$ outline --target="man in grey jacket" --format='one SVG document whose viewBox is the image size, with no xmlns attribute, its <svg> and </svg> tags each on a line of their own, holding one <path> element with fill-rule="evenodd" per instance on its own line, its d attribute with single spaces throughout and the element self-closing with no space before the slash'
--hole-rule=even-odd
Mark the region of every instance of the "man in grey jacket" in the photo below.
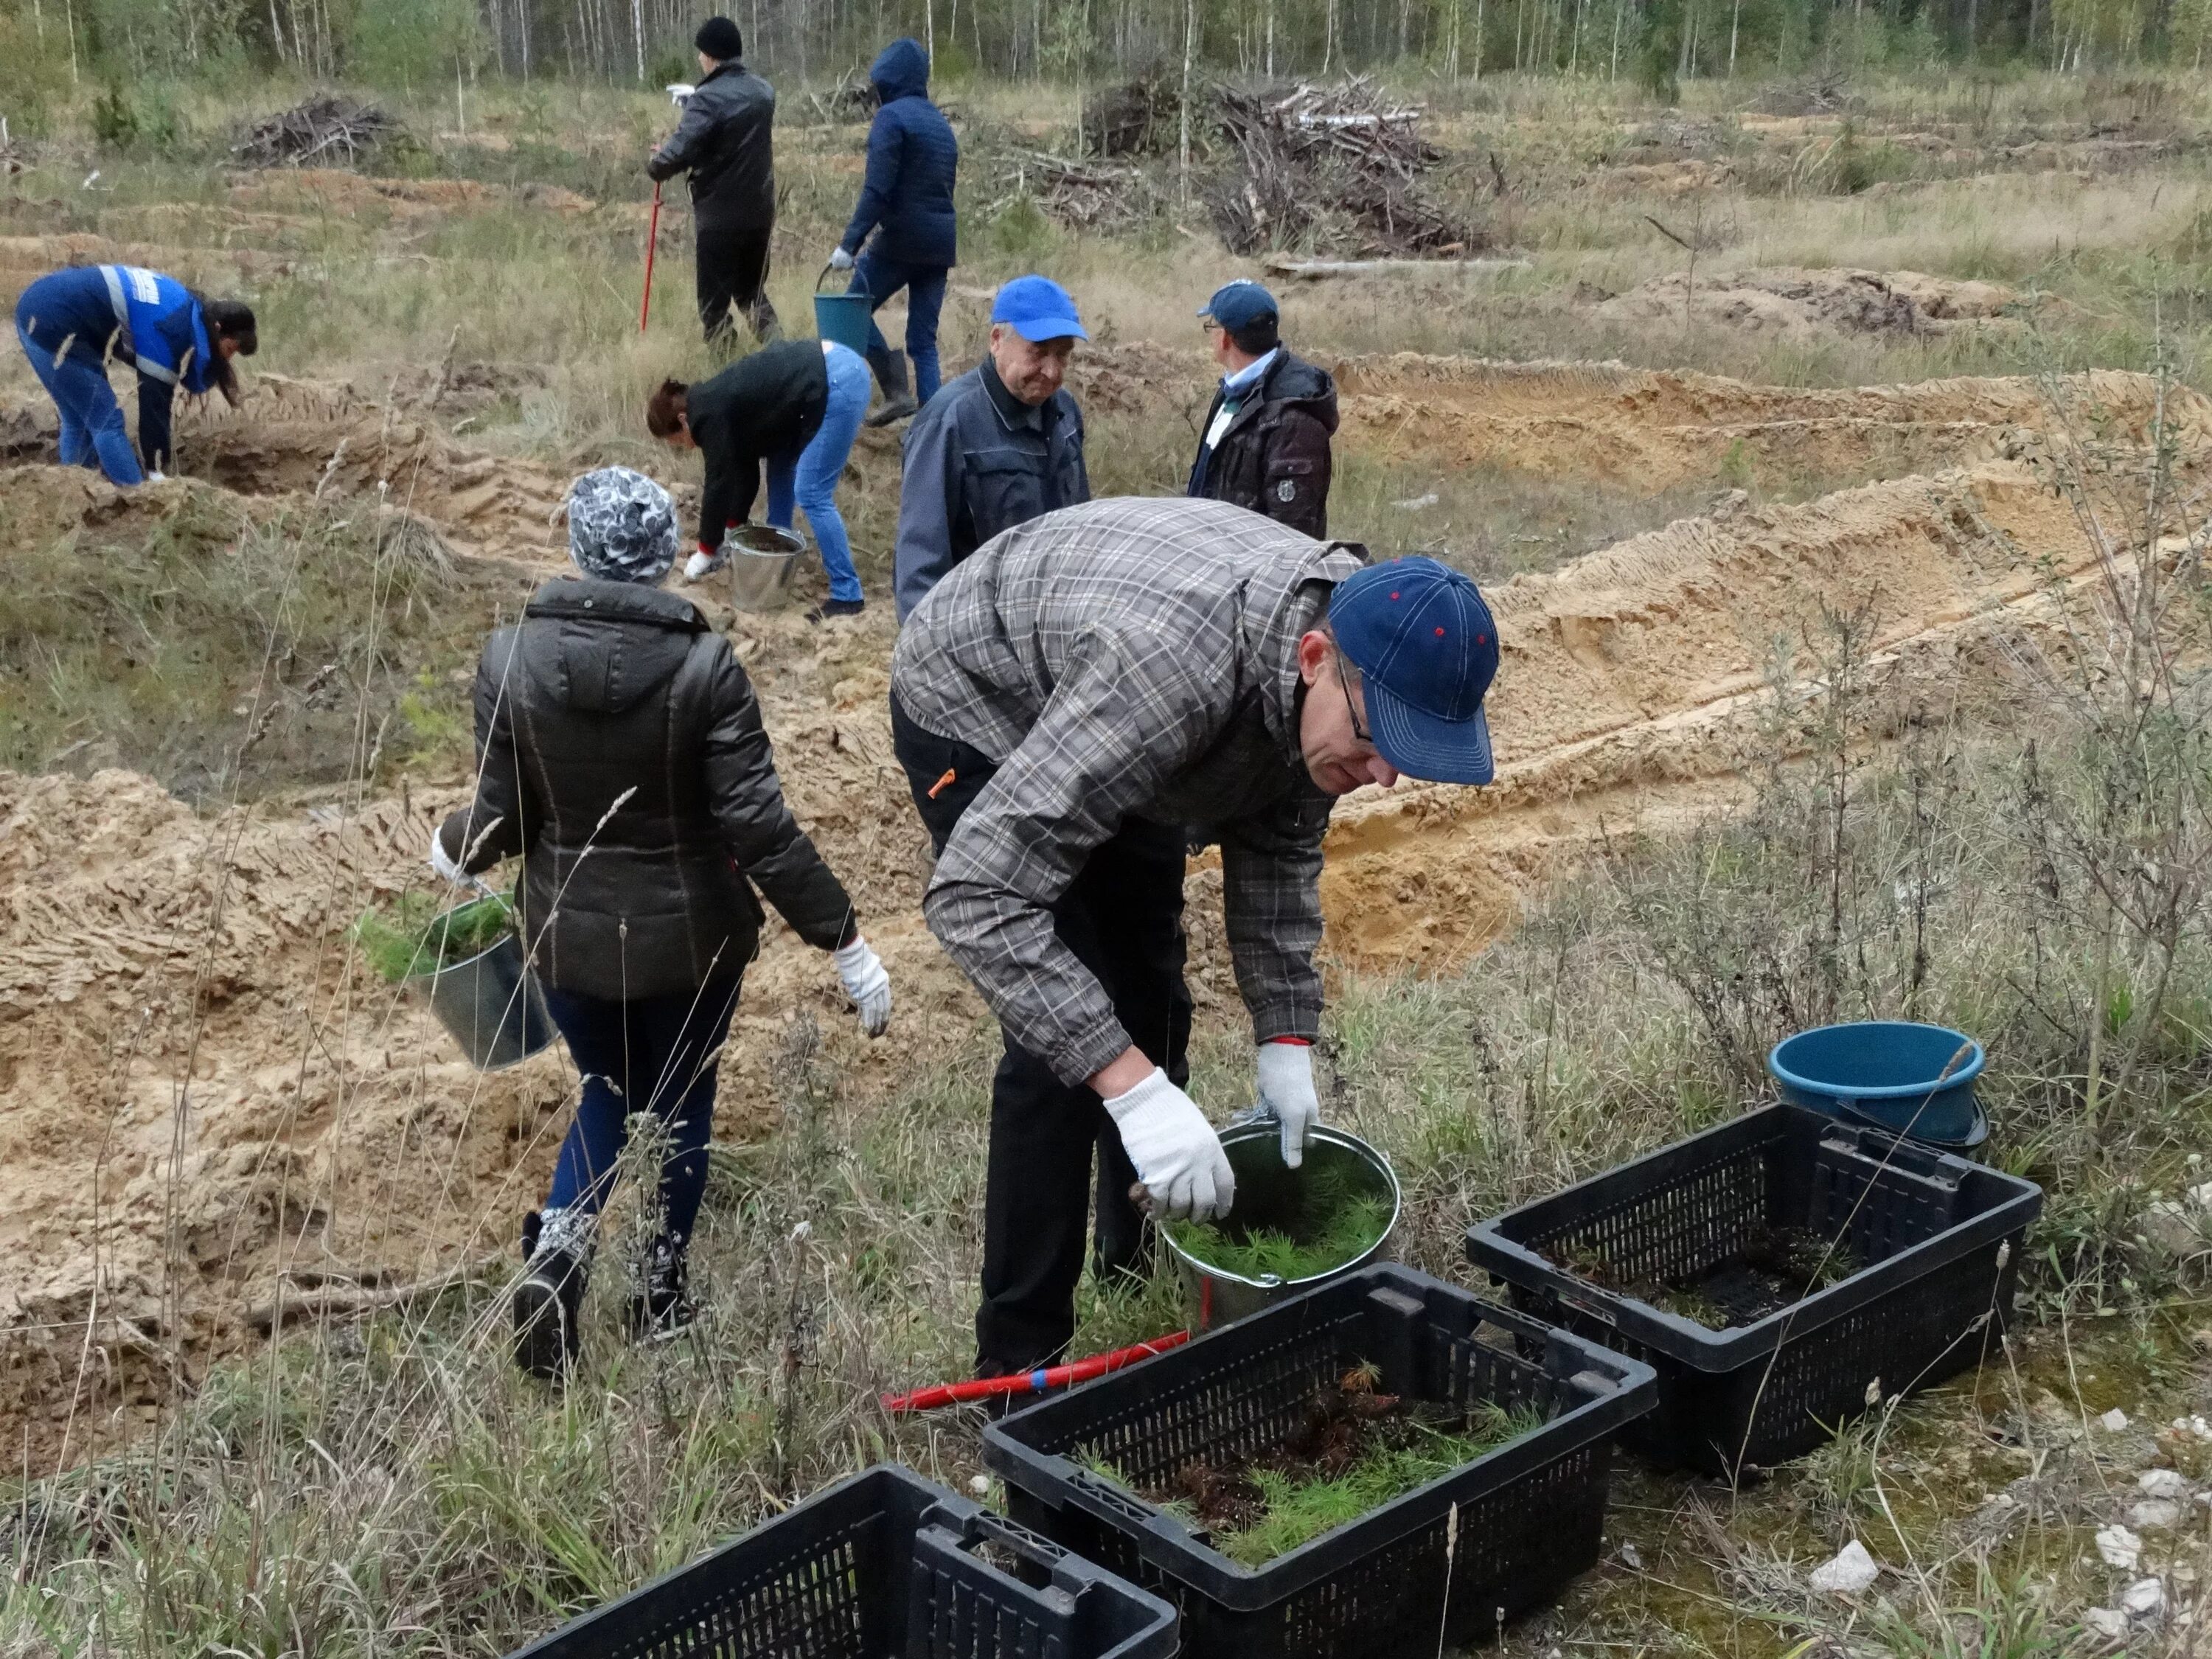
<svg viewBox="0 0 2212 1659">
<path fill-rule="evenodd" d="M 767 341 L 779 333 L 779 319 L 765 292 L 775 205 L 772 130 L 776 97 L 769 82 L 748 70 L 742 61 L 742 34 L 733 21 L 718 15 L 702 24 L 695 39 L 704 77 L 687 99 L 676 132 L 648 159 L 647 172 L 657 183 L 688 171 L 694 211 L 698 309 L 709 343 L 732 331 L 733 313 L 743 313 L 757 339 Z"/>
<path fill-rule="evenodd" d="M 1309 1048 L 1319 1029 L 1322 843 L 1334 797 L 1401 775 L 1481 784 L 1492 775 L 1483 701 L 1498 661 L 1495 625 L 1471 580 L 1425 557 L 1363 566 L 1363 549 L 1315 540 L 1246 510 L 1207 500 L 1105 501 L 1044 515 L 991 540 L 937 586 L 909 617 L 893 654 L 893 743 L 939 856 L 924 902 L 928 926 L 1000 1018 L 1007 1048 L 994 1079 L 978 1352 L 982 1375 L 1049 1364 L 1072 1337 L 1094 1141 L 1111 1143 L 1097 1182 L 1099 1265 L 1139 1233 L 1120 1168 L 1133 1171 L 1155 1215 L 1204 1217 L 1230 1211 L 1234 1180 L 1215 1132 L 1183 1089 L 1188 1016 L 1182 997 L 1183 831 L 1221 846 L 1225 930 L 1256 1042 L 1258 1100 L 1279 1122 L 1283 1160 L 1295 1167 L 1320 1113 Z"/>
<path fill-rule="evenodd" d="M 981 366 L 948 384 L 923 406 L 904 440 L 902 485 L 894 561 L 895 602 L 902 621 L 940 579 L 977 548 L 1006 529 L 1050 511 L 1090 500 L 1081 413 L 1062 383 L 1075 342 L 1088 338 L 1071 296 L 1058 284 L 1039 276 L 1024 276 L 1005 283 L 994 299 L 988 356 Z"/>
</svg>

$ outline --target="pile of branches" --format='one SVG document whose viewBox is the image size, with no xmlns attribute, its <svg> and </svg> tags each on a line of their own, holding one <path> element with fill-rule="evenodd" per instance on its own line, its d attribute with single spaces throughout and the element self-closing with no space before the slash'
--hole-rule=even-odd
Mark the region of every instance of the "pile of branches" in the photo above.
<svg viewBox="0 0 2212 1659">
<path fill-rule="evenodd" d="M 1415 181 L 1444 156 L 1419 132 L 1419 109 L 1392 104 L 1364 80 L 1355 78 L 1328 88 L 1303 83 L 1288 92 L 1219 88 L 1214 124 L 1235 156 L 1235 166 L 1208 197 L 1214 223 L 1231 252 L 1242 255 L 1291 248 L 1348 257 L 1448 257 L 1478 251 L 1488 240 L 1478 227 L 1456 220 L 1422 193 Z"/>
<path fill-rule="evenodd" d="M 1085 100 L 1081 117 L 1081 148 L 1088 155 L 1109 158 L 1169 153 L 1176 147 L 1180 131 L 1181 100 L 1179 87 L 1164 69 L 1157 67 L 1133 79 L 1095 94 Z"/>
<path fill-rule="evenodd" d="M 1136 167 L 1073 159 L 1033 150 L 1018 150 L 1003 158 L 1000 171 L 1005 196 L 992 211 L 1026 195 L 1051 219 L 1069 228 L 1089 233 L 1121 229 L 1158 211 L 1161 200 L 1152 178 Z"/>
<path fill-rule="evenodd" d="M 819 118 L 829 125 L 870 121 L 879 104 L 876 90 L 862 71 L 853 69 L 826 89 L 810 91 L 807 95 Z"/>
<path fill-rule="evenodd" d="M 399 124 L 381 108 L 336 94 L 320 93 L 290 109 L 253 125 L 231 152 L 246 165 L 255 167 L 356 165 L 400 131 Z"/>
</svg>

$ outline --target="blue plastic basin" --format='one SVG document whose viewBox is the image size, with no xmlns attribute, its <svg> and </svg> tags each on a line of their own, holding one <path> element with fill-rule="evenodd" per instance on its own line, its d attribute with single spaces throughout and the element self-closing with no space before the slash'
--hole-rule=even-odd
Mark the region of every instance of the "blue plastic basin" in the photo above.
<svg viewBox="0 0 2212 1659">
<path fill-rule="evenodd" d="M 819 338 L 833 342 L 863 356 L 866 352 L 872 310 L 872 299 L 865 293 L 830 294 L 817 293 L 812 297 Z"/>
<path fill-rule="evenodd" d="M 1784 1101 L 1849 1121 L 1866 1123 L 1924 1142 L 1948 1146 L 1975 1146 L 1986 1135 L 1986 1122 L 1974 1098 L 1973 1083 L 1986 1062 L 1980 1043 L 1949 1028 L 1909 1022 L 1873 1021 L 1822 1026 L 1787 1037 L 1772 1049 L 1766 1063 Z"/>
</svg>

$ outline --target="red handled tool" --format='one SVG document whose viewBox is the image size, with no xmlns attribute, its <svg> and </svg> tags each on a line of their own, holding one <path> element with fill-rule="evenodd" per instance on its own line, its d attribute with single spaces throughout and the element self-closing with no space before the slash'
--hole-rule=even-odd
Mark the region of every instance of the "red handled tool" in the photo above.
<svg viewBox="0 0 2212 1659">
<path fill-rule="evenodd" d="M 657 233 L 662 200 L 662 185 L 656 180 L 650 218 L 643 298 L 641 302 L 640 327 L 641 335 L 646 331 L 649 318 L 653 268 L 657 249 Z"/>
<path fill-rule="evenodd" d="M 1037 1394 L 1086 1382 L 1189 1342 L 1189 1331 L 1171 1333 L 1152 1340 L 1056 1366 L 1018 1374 L 938 1385 L 902 1395 L 884 1394 L 879 1398 L 887 1413 L 906 1413 L 983 1400 L 999 1395 Z"/>
</svg>

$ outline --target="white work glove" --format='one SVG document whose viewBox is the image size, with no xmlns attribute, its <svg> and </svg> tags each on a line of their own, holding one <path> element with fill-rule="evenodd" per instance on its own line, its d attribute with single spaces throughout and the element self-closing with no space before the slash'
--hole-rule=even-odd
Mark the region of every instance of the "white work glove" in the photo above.
<svg viewBox="0 0 2212 1659">
<path fill-rule="evenodd" d="M 887 1026 L 892 1006 L 890 981 L 883 963 L 862 937 L 857 934 L 850 943 L 834 952 L 836 963 L 846 992 L 857 1006 L 862 1028 L 872 1037 L 882 1036 Z"/>
<path fill-rule="evenodd" d="M 726 552 L 721 548 L 714 551 L 696 550 L 690 555 L 684 567 L 684 578 L 687 582 L 696 582 L 720 568 L 726 562 Z"/>
<path fill-rule="evenodd" d="M 1260 1108 L 1279 1122 L 1281 1156 L 1287 1168 L 1298 1169 L 1312 1131 L 1320 1121 L 1320 1105 L 1313 1080 L 1310 1045 L 1277 1041 L 1260 1044 L 1257 1052 L 1257 1080 Z"/>
<path fill-rule="evenodd" d="M 854 256 L 847 251 L 842 245 L 835 249 L 829 258 L 828 264 L 830 269 L 840 271 L 848 271 L 854 267 L 855 261 Z"/>
<path fill-rule="evenodd" d="M 448 855 L 444 848 L 439 827 L 434 827 L 428 861 L 435 874 L 453 884 L 468 884 L 470 878 L 459 863 Z"/>
<path fill-rule="evenodd" d="M 1103 1104 L 1116 1123 L 1124 1148 L 1146 1193 L 1155 1219 L 1206 1219 L 1228 1214 L 1234 1202 L 1234 1175 L 1218 1135 L 1194 1103 L 1158 1067 L 1146 1079 L 1122 1095 L 1105 1099 Z"/>
</svg>

